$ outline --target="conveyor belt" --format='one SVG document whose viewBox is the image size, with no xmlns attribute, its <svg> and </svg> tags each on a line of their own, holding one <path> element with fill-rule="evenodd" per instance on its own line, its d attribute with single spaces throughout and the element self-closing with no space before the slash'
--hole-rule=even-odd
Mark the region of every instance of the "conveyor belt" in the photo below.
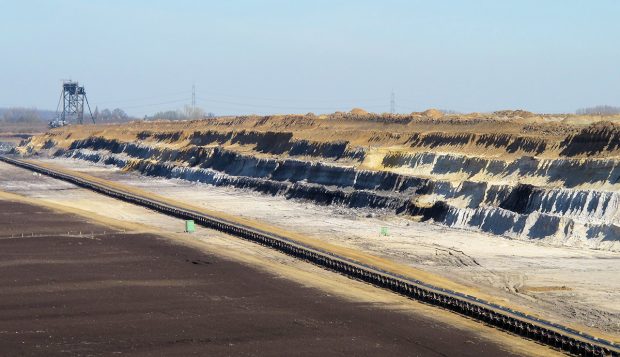
<svg viewBox="0 0 620 357">
<path fill-rule="evenodd" d="M 615 343 L 586 334 L 582 332 L 468 295 L 436 286 L 393 273 L 306 245 L 286 237 L 249 226 L 209 215 L 202 212 L 175 206 L 168 203 L 142 196 L 100 183 L 18 159 L 0 156 L 1 161 L 58 179 L 128 202 L 143 206 L 165 214 L 183 219 L 192 219 L 204 226 L 267 246 L 289 255 L 296 257 L 355 279 L 363 281 L 425 303 L 438 306 L 472 318 L 501 329 L 553 347 L 574 355 L 591 356 L 620 356 L 620 347 Z"/>
</svg>

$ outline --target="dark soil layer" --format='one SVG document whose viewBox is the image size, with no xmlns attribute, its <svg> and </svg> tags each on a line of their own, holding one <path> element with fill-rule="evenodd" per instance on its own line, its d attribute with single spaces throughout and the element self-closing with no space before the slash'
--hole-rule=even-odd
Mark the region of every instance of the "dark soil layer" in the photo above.
<svg viewBox="0 0 620 357">
<path fill-rule="evenodd" d="M 0 350 L 2 355 L 108 355 L 113 353 L 149 355 L 344 355 L 409 355 L 496 356 L 509 354 L 498 346 L 471 333 L 436 322 L 428 317 L 397 313 L 364 304 L 345 301 L 238 263 L 169 242 L 154 235 L 111 233 L 112 229 L 90 224 L 75 216 L 58 214 L 42 208 L 0 200 Z M 105 230 L 109 233 L 92 238 L 66 236 L 67 230 L 100 233 Z"/>
</svg>

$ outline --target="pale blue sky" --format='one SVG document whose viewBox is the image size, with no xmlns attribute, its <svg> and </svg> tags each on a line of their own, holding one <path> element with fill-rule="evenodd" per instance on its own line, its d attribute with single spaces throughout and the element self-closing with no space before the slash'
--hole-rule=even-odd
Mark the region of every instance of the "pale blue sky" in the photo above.
<svg viewBox="0 0 620 357">
<path fill-rule="evenodd" d="M 620 105 L 620 0 L 574 1 L 564 0 L 464 1 L 340 1 L 334 0 L 294 1 L 260 0 L 180 1 L 116 0 L 66 1 L 0 0 L 0 106 L 33 106 L 55 110 L 62 78 L 71 78 L 85 85 L 92 106 L 125 108 L 130 114 L 141 115 L 190 104 L 192 82 L 197 86 L 198 105 L 217 114 L 305 112 L 329 112 L 358 106 L 379 112 L 389 111 L 390 90 L 395 90 L 398 112 L 420 111 L 432 107 L 469 112 L 519 108 L 540 112 L 573 112 L 576 108 L 600 104 Z"/>
</svg>

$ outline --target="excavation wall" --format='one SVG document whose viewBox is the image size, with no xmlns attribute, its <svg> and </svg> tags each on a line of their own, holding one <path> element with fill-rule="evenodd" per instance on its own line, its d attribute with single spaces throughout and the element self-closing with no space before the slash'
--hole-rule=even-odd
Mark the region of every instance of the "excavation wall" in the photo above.
<svg viewBox="0 0 620 357">
<path fill-rule="evenodd" d="M 620 162 L 617 151 L 620 147 L 620 131 L 611 122 L 582 127 L 495 120 L 493 125 L 481 126 L 484 120 L 470 120 L 471 128 L 454 119 L 434 122 L 420 119 L 417 131 L 412 129 L 414 121 L 382 122 L 380 126 L 371 120 L 359 123 L 343 120 L 323 121 L 306 118 L 276 120 L 268 118 L 227 118 L 208 123 L 137 124 L 107 128 L 94 127 L 90 130 L 64 129 L 51 132 L 26 142 L 17 150 L 23 154 L 44 153 L 114 166 L 146 175 L 187 180 L 220 186 L 227 186 L 326 205 L 340 205 L 356 209 L 371 209 L 407 215 L 438 224 L 512 238 L 588 248 L 620 250 Z"/>
</svg>

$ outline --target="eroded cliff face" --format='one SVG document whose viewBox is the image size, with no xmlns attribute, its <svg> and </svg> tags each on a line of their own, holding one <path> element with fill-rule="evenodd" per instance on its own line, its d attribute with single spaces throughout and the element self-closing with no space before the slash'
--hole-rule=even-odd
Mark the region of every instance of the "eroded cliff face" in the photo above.
<svg viewBox="0 0 620 357">
<path fill-rule="evenodd" d="M 565 124 L 546 117 L 510 118 L 447 117 L 443 118 L 407 117 L 388 118 L 332 116 L 325 118 L 306 116 L 223 118 L 206 121 L 142 123 L 119 125 L 69 127 L 55 130 L 22 143 L 18 151 L 26 155 L 40 153 L 90 161 L 136 171 L 146 175 L 180 179 L 253 190 L 266 194 L 306 200 L 323 205 L 341 205 L 358 209 L 379 209 L 461 229 L 474 230 L 520 239 L 591 248 L 620 250 L 620 128 L 611 123 L 584 125 Z"/>
</svg>

